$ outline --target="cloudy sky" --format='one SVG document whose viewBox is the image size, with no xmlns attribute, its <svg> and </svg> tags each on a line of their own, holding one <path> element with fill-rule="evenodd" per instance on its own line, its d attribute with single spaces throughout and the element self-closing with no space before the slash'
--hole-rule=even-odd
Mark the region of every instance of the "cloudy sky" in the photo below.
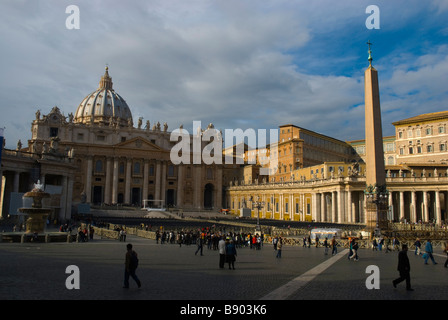
<svg viewBox="0 0 448 320">
<path fill-rule="evenodd" d="M 6 147 L 14 149 L 18 139 L 25 143 L 31 136 L 30 125 L 38 108 L 43 115 L 49 113 L 53 106 L 58 106 L 65 115 L 75 111 L 85 96 L 95 90 L 107 63 L 116 91 L 129 103 L 135 123 L 139 116 L 152 122 L 167 122 L 170 131 L 182 124 L 189 130 L 195 121 L 201 121 L 204 127 L 211 122 L 219 129 L 276 128 L 280 125 L 291 123 L 342 140 L 364 139 L 364 100 L 363 73 L 368 64 L 367 41 L 373 42 L 373 63 L 379 73 L 383 128 L 383 135 L 394 135 L 392 122 L 423 113 L 448 110 L 448 0 L 406 0 L 382 1 L 344 0 L 335 1 L 317 0 L 159 0 L 124 1 L 1 0 L 0 7 L 0 126 L 5 128 Z M 70 15 L 65 9 L 70 5 L 79 6 L 80 29 L 66 29 L 66 21 Z M 365 24 L 370 15 L 365 9 L 373 3 L 380 9 L 379 29 L 368 29 Z"/>
</svg>

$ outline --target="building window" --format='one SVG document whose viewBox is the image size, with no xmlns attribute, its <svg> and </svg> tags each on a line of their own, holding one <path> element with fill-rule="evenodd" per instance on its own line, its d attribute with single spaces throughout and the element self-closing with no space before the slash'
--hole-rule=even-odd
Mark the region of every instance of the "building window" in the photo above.
<svg viewBox="0 0 448 320">
<path fill-rule="evenodd" d="M 95 172 L 103 172 L 103 164 L 101 160 L 97 160 L 95 164 Z"/>
<path fill-rule="evenodd" d="M 149 168 L 149 176 L 154 176 L 154 165 L 151 165 Z"/>
<path fill-rule="evenodd" d="M 427 136 L 428 135 L 432 135 L 432 128 L 426 128 L 425 132 Z"/>
<path fill-rule="evenodd" d="M 445 127 L 440 127 L 439 126 L 438 131 L 440 134 L 445 133 Z"/>
<path fill-rule="evenodd" d="M 133 171 L 134 175 L 139 175 L 141 171 L 141 167 L 140 162 L 135 162 L 133 167 Z"/>
<path fill-rule="evenodd" d="M 399 134 L 398 135 L 398 136 L 400 140 L 403 136 L 403 133 L 401 131 L 397 133 Z"/>
<path fill-rule="evenodd" d="M 446 151 L 447 150 L 446 145 L 447 144 L 442 143 L 442 145 L 441 143 L 439 147 L 440 151 Z"/>
<path fill-rule="evenodd" d="M 169 165 L 168 168 L 168 175 L 169 177 L 173 177 L 174 175 L 174 167 L 173 165 Z"/>
<path fill-rule="evenodd" d="M 53 137 L 57 137 L 58 135 L 58 128 L 54 127 L 50 127 L 50 138 Z"/>
<path fill-rule="evenodd" d="M 409 154 L 413 154 L 413 147 L 409 147 Z"/>
<path fill-rule="evenodd" d="M 84 139 L 84 134 L 82 133 L 78 133 L 77 136 L 77 140 L 79 141 L 83 141 Z"/>
<path fill-rule="evenodd" d="M 417 153 L 420 153 L 418 154 L 422 153 L 422 149 L 421 146 L 418 146 L 417 149 Z"/>
<path fill-rule="evenodd" d="M 433 146 L 432 145 L 428 145 L 427 148 L 427 152 L 429 153 L 433 152 Z"/>
</svg>

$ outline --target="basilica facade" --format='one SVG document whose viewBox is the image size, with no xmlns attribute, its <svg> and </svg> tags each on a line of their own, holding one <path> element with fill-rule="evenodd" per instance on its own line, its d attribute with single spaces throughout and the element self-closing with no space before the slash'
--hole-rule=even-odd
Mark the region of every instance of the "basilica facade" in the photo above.
<svg viewBox="0 0 448 320">
<path fill-rule="evenodd" d="M 119 205 L 157 207 L 177 207 L 187 210 L 200 210 L 222 207 L 223 182 L 223 171 L 221 165 L 189 164 L 174 165 L 170 160 L 170 150 L 176 142 L 171 141 L 167 123 L 152 123 L 138 119 L 135 127 L 131 110 L 124 98 L 114 90 L 108 67 L 100 80 L 98 88 L 84 98 L 75 110 L 66 115 L 57 107 L 53 107 L 49 113 L 45 114 L 38 110 L 31 125 L 31 137 L 28 141 L 28 147 L 18 147 L 20 153 L 12 151 L 13 156 L 26 156 L 40 162 L 50 159 L 55 163 L 62 163 L 74 168 L 64 181 L 51 181 L 54 184 L 61 185 L 72 206 L 82 202 L 103 206 L 114 206 Z M 45 185 L 50 183 L 49 176 L 45 174 L 45 170 L 41 170 L 36 174 L 26 176 L 22 189 L 28 188 L 30 184 L 38 179 Z M 12 187 L 15 174 L 13 168 L 6 170 L 4 194 L 21 191 L 18 186 Z M 65 209 L 59 218 L 65 219 L 69 218 L 69 209 Z M 2 162 L 5 164 L 16 161 L 5 156 Z M 28 170 L 17 168 L 16 172 Z"/>
</svg>

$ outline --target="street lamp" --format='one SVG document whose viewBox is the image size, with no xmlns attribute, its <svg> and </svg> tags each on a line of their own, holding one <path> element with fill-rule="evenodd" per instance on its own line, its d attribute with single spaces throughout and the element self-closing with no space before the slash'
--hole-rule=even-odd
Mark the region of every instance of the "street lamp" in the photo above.
<svg viewBox="0 0 448 320">
<path fill-rule="evenodd" d="M 251 195 L 250 200 L 252 203 L 252 209 L 257 209 L 257 226 L 256 231 L 261 231 L 260 225 L 259 222 L 259 212 L 261 208 L 264 208 L 265 202 L 263 201 L 260 202 L 259 200 L 259 196 L 257 196 L 257 201 L 253 201 L 253 197 Z"/>
</svg>

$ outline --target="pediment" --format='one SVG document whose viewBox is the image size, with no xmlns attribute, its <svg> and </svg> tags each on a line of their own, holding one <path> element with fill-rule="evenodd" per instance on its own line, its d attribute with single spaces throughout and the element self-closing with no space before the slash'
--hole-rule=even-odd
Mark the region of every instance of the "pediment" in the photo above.
<svg viewBox="0 0 448 320">
<path fill-rule="evenodd" d="M 145 151 L 162 151 L 164 150 L 160 147 L 151 142 L 144 138 L 140 137 L 136 137 L 125 141 L 121 142 L 115 145 L 116 148 L 125 149 L 137 149 Z"/>
</svg>

